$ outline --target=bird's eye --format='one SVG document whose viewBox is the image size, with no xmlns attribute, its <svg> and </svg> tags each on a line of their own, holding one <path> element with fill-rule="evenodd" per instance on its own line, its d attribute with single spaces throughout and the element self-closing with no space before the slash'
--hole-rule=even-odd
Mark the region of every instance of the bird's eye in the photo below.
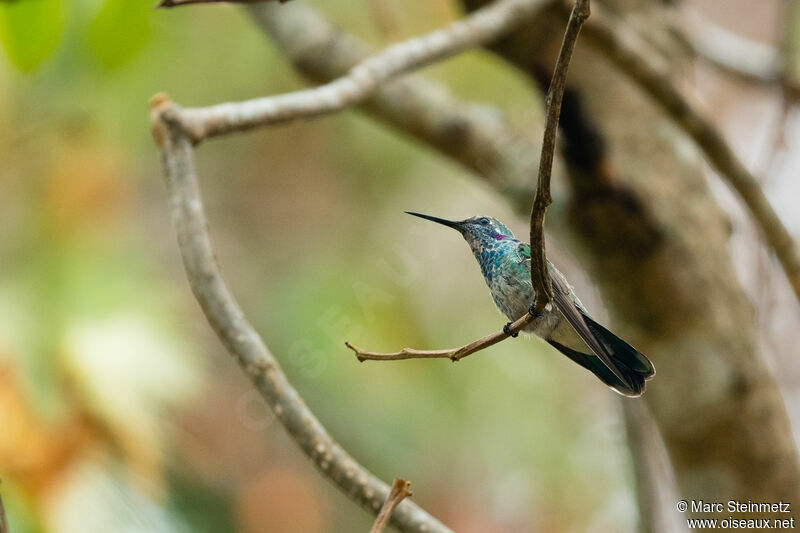
<svg viewBox="0 0 800 533">
<path fill-rule="evenodd" d="M 487 217 L 483 217 L 478 220 L 479 225 L 480 224 L 483 225 L 487 225 L 491 222 L 490 221 Z"/>
</svg>

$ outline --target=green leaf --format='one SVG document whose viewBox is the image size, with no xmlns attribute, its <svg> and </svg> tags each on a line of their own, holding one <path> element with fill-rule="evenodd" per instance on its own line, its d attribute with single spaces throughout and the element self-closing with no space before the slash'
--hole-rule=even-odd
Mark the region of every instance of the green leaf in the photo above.
<svg viewBox="0 0 800 533">
<path fill-rule="evenodd" d="M 0 2 L 0 41 L 10 60 L 20 71 L 30 72 L 37 68 L 54 50 L 59 40 L 62 28 L 61 0 L 8 0 Z"/>
<path fill-rule="evenodd" d="M 114 69 L 124 64 L 137 55 L 145 44 L 149 35 L 150 27 L 149 17 L 152 11 L 151 3 L 140 0 L 105 0 L 102 8 L 90 24 L 88 38 L 89 49 L 95 57 L 105 69 Z"/>
</svg>

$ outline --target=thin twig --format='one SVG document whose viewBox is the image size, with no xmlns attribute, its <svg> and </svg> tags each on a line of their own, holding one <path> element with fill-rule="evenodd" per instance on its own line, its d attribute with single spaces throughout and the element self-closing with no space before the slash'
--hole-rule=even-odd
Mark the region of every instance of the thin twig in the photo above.
<svg viewBox="0 0 800 533">
<path fill-rule="evenodd" d="M 372 360 L 379 360 L 386 361 L 412 359 L 447 358 L 454 362 L 458 361 L 469 355 L 494 345 L 519 332 L 536 318 L 527 312 L 522 317 L 514 322 L 507 328 L 509 332 L 499 331 L 491 334 L 458 348 L 441 350 L 420 350 L 409 348 L 404 348 L 398 352 L 390 353 L 373 352 L 360 349 L 349 342 L 345 343 L 347 347 L 354 351 L 359 361 Z"/>
<path fill-rule="evenodd" d="M 401 74 L 446 58 L 488 42 L 506 33 L 523 22 L 536 10 L 549 3 L 547 0 L 499 0 L 489 6 L 477 10 L 467 17 L 430 33 L 390 46 L 353 67 L 347 74 L 322 86 L 281 95 L 259 98 L 236 103 L 227 103 L 201 108 L 182 108 L 175 106 L 169 112 L 170 120 L 180 125 L 195 145 L 208 138 L 294 120 L 315 117 L 339 111 L 362 101 L 370 96 L 385 82 Z"/>
<path fill-rule="evenodd" d="M 210 324 L 229 352 L 236 360 L 296 443 L 322 473 L 355 502 L 372 512 L 378 511 L 389 492 L 389 487 L 356 462 L 328 433 L 291 384 L 258 334 L 249 323 L 221 275 L 211 242 L 194 166 L 193 147 L 184 130 L 170 118 L 171 103 L 162 96 L 151 100 L 151 121 L 155 140 L 160 150 L 169 196 L 171 215 L 188 280 L 192 290 Z M 392 517 L 392 523 L 404 531 L 445 533 L 450 530 L 411 501 L 401 503 Z"/>
<path fill-rule="evenodd" d="M 721 134 L 703 114 L 693 107 L 673 83 L 666 71 L 657 67 L 659 61 L 646 53 L 647 47 L 640 43 L 634 43 L 636 36 L 615 16 L 602 10 L 597 10 L 584 29 L 585 38 L 652 97 L 687 135 L 691 137 L 715 169 L 737 192 L 748 208 L 757 225 L 762 231 L 768 244 L 774 251 L 799 301 L 800 299 L 800 253 L 792 236 L 770 204 L 758 180 L 736 156 Z"/>
<path fill-rule="evenodd" d="M 547 265 L 544 234 L 544 221 L 547 208 L 552 202 L 550 183 L 561 107 L 569 63 L 582 25 L 590 16 L 590 0 L 576 0 L 569 18 L 551 81 L 546 96 L 546 120 L 537 181 L 537 187 L 530 218 L 531 269 L 531 280 L 534 293 L 534 310 L 536 314 L 542 313 L 546 305 L 552 300 L 553 294 Z"/>
<path fill-rule="evenodd" d="M 396 506 L 406 498 L 411 496 L 412 494 L 409 488 L 411 484 L 409 481 L 399 478 L 395 478 L 390 492 L 369 533 L 381 533 L 384 529 Z"/>
</svg>

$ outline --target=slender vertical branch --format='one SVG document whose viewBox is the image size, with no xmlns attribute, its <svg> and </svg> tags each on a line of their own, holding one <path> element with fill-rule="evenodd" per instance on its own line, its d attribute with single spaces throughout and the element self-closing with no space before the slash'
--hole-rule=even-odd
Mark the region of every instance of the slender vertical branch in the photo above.
<svg viewBox="0 0 800 533">
<path fill-rule="evenodd" d="M 546 118 L 544 136 L 540 159 L 536 192 L 531 213 L 530 226 L 531 266 L 531 279 L 535 296 L 534 309 L 537 314 L 542 312 L 553 296 L 547 265 L 544 235 L 544 221 L 547 208 L 552 202 L 550 185 L 559 119 L 569 63 L 582 25 L 590 16 L 590 0 L 576 0 L 569 18 L 551 82 L 546 97 Z"/>
<path fill-rule="evenodd" d="M 409 489 L 411 482 L 400 478 L 395 478 L 390 492 L 369 533 L 381 533 L 387 524 L 396 506 L 404 499 L 412 495 Z"/>
</svg>

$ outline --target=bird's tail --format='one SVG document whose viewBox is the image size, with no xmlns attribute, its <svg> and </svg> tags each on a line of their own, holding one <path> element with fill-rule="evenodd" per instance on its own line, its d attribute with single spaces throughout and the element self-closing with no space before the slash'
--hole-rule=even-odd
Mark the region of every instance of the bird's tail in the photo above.
<svg viewBox="0 0 800 533">
<path fill-rule="evenodd" d="M 623 381 L 595 355 L 591 353 L 582 353 L 551 340 L 547 341 L 565 355 L 575 362 L 589 370 L 610 387 L 624 396 L 635 397 L 641 396 L 645 389 L 646 381 L 652 378 L 655 374 L 655 368 L 648 358 L 634 348 L 588 316 L 584 315 L 584 319 L 592 334 L 605 348 L 610 357 L 610 361 L 618 372 L 624 379 Z"/>
</svg>

